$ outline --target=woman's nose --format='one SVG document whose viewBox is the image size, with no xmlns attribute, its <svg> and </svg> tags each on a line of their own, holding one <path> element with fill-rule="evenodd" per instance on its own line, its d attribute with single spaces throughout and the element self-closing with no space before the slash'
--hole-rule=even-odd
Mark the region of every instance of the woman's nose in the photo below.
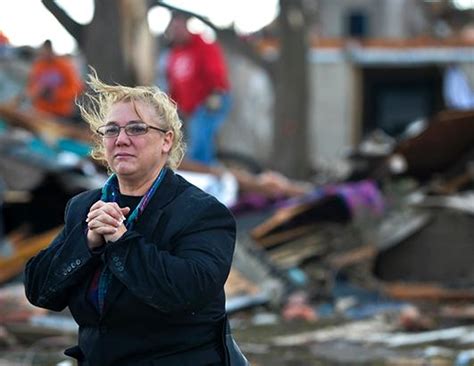
<svg viewBox="0 0 474 366">
<path fill-rule="evenodd" d="M 116 138 L 116 144 L 121 144 L 126 143 L 130 141 L 130 137 L 126 134 L 125 129 L 121 128 L 118 135 Z"/>
</svg>

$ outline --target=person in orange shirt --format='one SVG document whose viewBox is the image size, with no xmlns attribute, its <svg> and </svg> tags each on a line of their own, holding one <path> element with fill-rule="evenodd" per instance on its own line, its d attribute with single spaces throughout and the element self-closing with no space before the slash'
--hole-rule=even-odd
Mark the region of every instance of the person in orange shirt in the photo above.
<svg viewBox="0 0 474 366">
<path fill-rule="evenodd" d="M 8 45 L 10 43 L 8 38 L 0 29 L 0 46 L 3 45 Z"/>
<path fill-rule="evenodd" d="M 71 118 L 75 116 L 75 98 L 83 89 L 83 84 L 73 64 L 67 58 L 58 56 L 54 53 L 51 41 L 46 40 L 41 47 L 37 58 L 33 64 L 29 75 L 27 89 L 27 95 L 31 100 L 33 106 L 36 110 L 60 117 Z"/>
<path fill-rule="evenodd" d="M 7 58 L 10 56 L 11 56 L 12 46 L 11 48 L 10 42 L 7 36 L 0 30 L 0 59 Z"/>
</svg>

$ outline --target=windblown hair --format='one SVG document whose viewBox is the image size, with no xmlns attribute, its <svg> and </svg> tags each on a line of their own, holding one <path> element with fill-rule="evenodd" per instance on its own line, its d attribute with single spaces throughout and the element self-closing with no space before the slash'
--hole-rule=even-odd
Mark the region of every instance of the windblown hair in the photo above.
<svg viewBox="0 0 474 366">
<path fill-rule="evenodd" d="M 91 90 L 77 103 L 83 118 L 89 125 L 94 134 L 94 143 L 91 155 L 93 158 L 102 162 L 106 165 L 105 152 L 101 136 L 97 133 L 97 129 L 104 124 L 107 115 L 114 104 L 121 102 L 142 102 L 153 107 L 159 119 L 160 128 L 173 131 L 173 144 L 168 156 L 167 166 L 173 169 L 177 169 L 183 159 L 185 151 L 185 145 L 183 141 L 182 123 L 178 116 L 176 104 L 163 92 L 158 87 L 147 87 L 143 86 L 131 87 L 120 85 L 109 85 L 102 82 L 98 77 L 94 69 L 92 69 L 87 82 Z"/>
</svg>

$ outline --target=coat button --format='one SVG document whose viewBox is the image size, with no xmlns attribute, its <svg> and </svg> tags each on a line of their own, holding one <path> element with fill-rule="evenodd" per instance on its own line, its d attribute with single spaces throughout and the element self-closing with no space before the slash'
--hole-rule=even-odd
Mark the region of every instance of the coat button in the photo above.
<svg viewBox="0 0 474 366">
<path fill-rule="evenodd" d="M 124 270 L 124 267 L 122 266 L 120 266 L 116 269 L 121 272 L 122 271 Z"/>
<path fill-rule="evenodd" d="M 119 261 L 114 264 L 118 267 L 123 265 L 122 264 L 120 261 Z"/>
<path fill-rule="evenodd" d="M 72 270 L 71 266 L 68 266 L 67 268 L 67 272 L 71 272 Z"/>
<path fill-rule="evenodd" d="M 78 264 L 78 267 L 81 263 L 81 260 L 79 259 L 78 258 L 75 262 L 77 266 Z"/>
<path fill-rule="evenodd" d="M 75 262 L 74 262 L 72 263 L 71 264 L 71 268 L 73 268 L 73 270 L 76 266 Z"/>
<path fill-rule="evenodd" d="M 115 262 L 118 262 L 119 261 L 119 257 L 115 256 L 111 259 Z"/>
</svg>

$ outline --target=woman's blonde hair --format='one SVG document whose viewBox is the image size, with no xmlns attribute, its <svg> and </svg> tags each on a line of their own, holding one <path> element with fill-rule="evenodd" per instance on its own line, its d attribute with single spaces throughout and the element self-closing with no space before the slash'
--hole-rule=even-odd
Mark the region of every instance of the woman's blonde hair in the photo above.
<svg viewBox="0 0 474 366">
<path fill-rule="evenodd" d="M 94 143 L 91 155 L 94 159 L 102 161 L 106 166 L 105 151 L 101 137 L 97 132 L 97 128 L 103 125 L 112 105 L 121 102 L 129 102 L 133 103 L 139 101 L 151 106 L 155 111 L 161 125 L 160 127 L 164 129 L 173 131 L 173 144 L 168 156 L 167 165 L 172 169 L 176 169 L 180 164 L 184 156 L 185 150 L 185 145 L 183 141 L 182 124 L 179 118 L 176 105 L 166 94 L 156 87 L 147 87 L 143 86 L 131 87 L 120 85 L 109 85 L 102 82 L 98 77 L 94 69 L 92 69 L 87 83 L 91 89 L 77 104 L 83 118 L 89 125 L 94 134 Z"/>
</svg>

